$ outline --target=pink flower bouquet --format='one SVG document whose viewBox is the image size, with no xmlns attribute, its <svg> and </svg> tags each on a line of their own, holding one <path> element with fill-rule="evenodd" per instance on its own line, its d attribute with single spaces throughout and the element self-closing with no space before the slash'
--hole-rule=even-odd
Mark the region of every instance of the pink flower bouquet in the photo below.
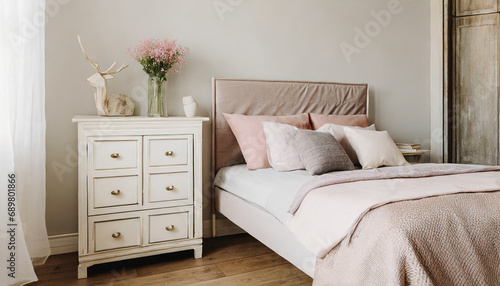
<svg viewBox="0 0 500 286">
<path fill-rule="evenodd" d="M 177 72 L 184 66 L 184 58 L 189 52 L 188 48 L 178 45 L 177 40 L 161 39 L 163 40 L 150 38 L 142 40 L 134 49 L 130 48 L 128 50 L 129 54 L 143 66 L 143 70 L 151 77 L 158 77 L 162 81 L 166 81 L 166 74 Z"/>
</svg>

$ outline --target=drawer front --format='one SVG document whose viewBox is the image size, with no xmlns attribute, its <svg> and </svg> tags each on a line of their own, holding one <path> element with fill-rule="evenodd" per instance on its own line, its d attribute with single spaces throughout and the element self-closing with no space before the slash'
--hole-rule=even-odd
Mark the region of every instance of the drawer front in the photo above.
<svg viewBox="0 0 500 286">
<path fill-rule="evenodd" d="M 135 246 L 139 246 L 141 243 L 141 228 L 140 217 L 126 219 L 96 222 L 94 224 L 94 233 L 95 251 L 100 251 Z"/>
<path fill-rule="evenodd" d="M 184 239 L 189 238 L 189 216 L 188 212 L 180 212 L 176 213 L 157 215 L 151 215 L 149 218 L 150 225 L 149 226 L 149 243 L 162 242 L 171 240 Z"/>
<path fill-rule="evenodd" d="M 112 177 L 94 178 L 93 195 L 93 204 L 94 208 L 110 207 L 117 206 L 131 205 L 139 203 L 139 181 L 138 176 L 125 176 L 121 177 Z"/>
<path fill-rule="evenodd" d="M 149 202 L 173 201 L 174 200 L 184 200 L 189 198 L 189 194 L 191 191 L 191 186 L 190 181 L 192 179 L 188 172 L 179 172 L 175 173 L 153 174 L 149 174 Z"/>
<path fill-rule="evenodd" d="M 138 156 L 138 140 L 126 140 L 120 141 L 116 140 L 95 140 L 93 146 L 94 170 L 119 169 L 124 169 L 137 168 L 138 164 L 137 160 Z"/>
<path fill-rule="evenodd" d="M 149 139 L 149 166 L 153 167 L 168 166 L 183 165 L 187 165 L 189 156 L 188 155 L 189 151 L 188 148 L 191 144 L 187 141 L 192 139 L 188 138 L 180 138 L 178 139 Z"/>
</svg>

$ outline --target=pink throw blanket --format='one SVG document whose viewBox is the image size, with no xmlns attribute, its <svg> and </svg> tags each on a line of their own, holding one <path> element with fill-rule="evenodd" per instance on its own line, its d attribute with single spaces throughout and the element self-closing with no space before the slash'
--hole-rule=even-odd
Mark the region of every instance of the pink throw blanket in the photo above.
<svg viewBox="0 0 500 286">
<path fill-rule="evenodd" d="M 436 164 L 423 164 L 414 166 L 384 168 L 376 170 L 341 172 L 320 176 L 304 185 L 291 209 L 295 214 L 287 223 L 288 228 L 298 241 L 319 258 L 316 269 L 315 283 L 321 285 L 402 285 L 406 284 L 425 285 L 473 285 L 500 285 L 500 171 L 500 167 Z"/>
</svg>

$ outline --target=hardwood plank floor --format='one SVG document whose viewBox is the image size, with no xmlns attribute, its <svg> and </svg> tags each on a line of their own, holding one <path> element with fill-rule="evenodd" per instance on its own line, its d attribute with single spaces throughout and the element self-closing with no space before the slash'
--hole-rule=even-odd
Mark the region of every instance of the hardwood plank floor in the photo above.
<svg viewBox="0 0 500 286">
<path fill-rule="evenodd" d="M 312 285 L 312 279 L 268 248 L 247 234 L 204 239 L 203 257 L 199 259 L 194 259 L 192 251 L 187 251 L 97 265 L 88 269 L 88 279 L 77 279 L 78 255 L 74 253 L 50 256 L 46 264 L 35 268 L 39 281 L 30 285 L 56 286 L 61 285 L 125 285 L 129 286 L 138 285 L 224 285 Z"/>
</svg>

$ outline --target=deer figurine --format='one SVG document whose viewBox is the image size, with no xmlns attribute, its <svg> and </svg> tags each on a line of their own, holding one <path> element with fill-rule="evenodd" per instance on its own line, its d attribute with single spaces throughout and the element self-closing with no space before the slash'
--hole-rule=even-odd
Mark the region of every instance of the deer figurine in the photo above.
<svg viewBox="0 0 500 286">
<path fill-rule="evenodd" d="M 111 65 L 106 71 L 101 71 L 98 64 L 93 61 L 87 54 L 84 49 L 79 36 L 77 36 L 82 51 L 86 59 L 97 72 L 88 78 L 87 79 L 87 83 L 96 89 L 94 96 L 97 109 L 99 116 L 129 116 L 133 115 L 135 105 L 131 98 L 123 94 L 114 94 L 108 92 L 107 81 L 114 78 L 114 75 L 125 69 L 129 65 L 123 65 L 115 71 L 111 71 L 116 66 L 116 62 Z"/>
</svg>

